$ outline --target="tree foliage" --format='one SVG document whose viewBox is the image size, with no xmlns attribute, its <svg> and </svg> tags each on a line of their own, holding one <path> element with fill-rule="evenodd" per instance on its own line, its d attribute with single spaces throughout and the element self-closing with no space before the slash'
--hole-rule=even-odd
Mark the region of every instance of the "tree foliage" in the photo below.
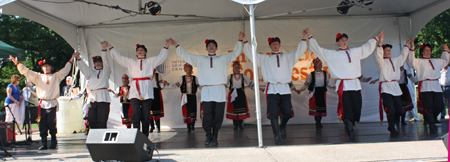
<svg viewBox="0 0 450 162">
<path fill-rule="evenodd" d="M 38 64 L 39 60 L 45 59 L 52 61 L 55 70 L 63 68 L 72 55 L 73 51 L 72 47 L 60 36 L 52 30 L 34 21 L 19 17 L 4 14 L 0 16 L 0 40 L 17 48 L 20 48 L 25 50 L 26 61 L 24 62 L 28 68 L 41 73 L 41 68 Z M 0 104 L 3 105 L 4 99 L 6 96 L 6 86 L 9 84 L 11 75 L 19 73 L 15 65 L 10 62 L 5 63 L 3 68 L 0 72 L 1 76 L 0 83 Z M 19 85 L 22 89 L 25 85 L 23 81 L 26 77 L 22 76 L 21 82 Z M 66 82 L 62 82 L 61 85 L 64 86 Z"/>
<path fill-rule="evenodd" d="M 428 43 L 429 44 L 433 47 L 432 52 L 432 58 L 440 58 L 441 55 L 443 51 L 442 45 L 446 43 L 450 43 L 450 9 L 449 9 L 440 14 L 427 23 L 423 29 L 419 32 L 415 38 L 415 51 L 416 57 L 419 57 L 419 46 L 422 44 Z"/>
</svg>

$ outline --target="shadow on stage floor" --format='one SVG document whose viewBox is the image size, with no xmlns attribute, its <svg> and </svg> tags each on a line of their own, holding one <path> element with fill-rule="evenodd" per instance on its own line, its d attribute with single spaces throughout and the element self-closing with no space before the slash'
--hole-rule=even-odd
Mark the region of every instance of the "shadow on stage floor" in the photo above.
<svg viewBox="0 0 450 162">
<path fill-rule="evenodd" d="M 411 141 L 434 140 L 448 132 L 448 120 L 442 120 L 442 124 L 437 124 L 438 128 L 438 135 L 430 135 L 428 131 L 428 127 L 423 125 L 423 122 L 407 122 L 408 125 L 400 126 L 400 138 L 390 138 L 387 129 L 387 123 L 385 122 L 381 125 L 378 123 L 357 123 L 355 127 L 356 137 L 359 143 L 393 142 L 402 141 Z M 333 144 L 340 144 L 349 143 L 349 139 L 344 130 L 344 124 L 323 124 L 324 128 L 320 129 L 316 129 L 314 124 L 300 124 L 296 125 L 287 125 L 287 139 L 282 139 L 282 145 L 310 145 Z M 194 132 L 188 133 L 186 129 L 168 129 L 158 133 L 150 133 L 149 137 L 157 149 L 175 149 L 198 148 L 214 148 L 213 146 L 204 146 L 205 134 L 201 128 L 197 128 Z M 14 155 L 27 155 L 39 157 L 39 155 L 46 155 L 56 153 L 66 153 L 87 152 L 85 141 L 87 136 L 82 133 L 76 134 L 58 135 L 58 149 L 52 150 L 37 151 L 40 145 L 40 139 L 37 135 L 33 136 L 34 140 L 39 142 L 34 142 L 30 145 L 13 145 L 6 148 L 8 152 Z M 258 147 L 258 138 L 256 125 L 245 125 L 245 129 L 234 131 L 232 127 L 224 127 L 220 130 L 218 140 L 219 144 L 218 148 L 241 147 Z M 270 126 L 263 126 L 263 142 L 264 146 L 275 146 L 273 138 L 272 130 Z"/>
</svg>

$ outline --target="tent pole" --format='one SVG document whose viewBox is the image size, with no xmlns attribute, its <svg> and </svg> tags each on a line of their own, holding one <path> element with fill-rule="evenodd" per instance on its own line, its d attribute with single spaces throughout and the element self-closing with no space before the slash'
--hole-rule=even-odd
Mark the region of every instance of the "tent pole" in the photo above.
<svg viewBox="0 0 450 162">
<path fill-rule="evenodd" d="M 261 123 L 261 115 L 260 98 L 259 85 L 258 66 L 257 68 L 258 63 L 256 60 L 256 48 L 257 44 L 255 36 L 254 8 L 252 3 L 249 6 L 250 22 L 251 38 L 252 48 L 252 52 L 253 72 L 254 83 L 255 89 L 254 87 L 255 96 L 256 116 L 257 120 L 258 140 L 258 145 L 261 149 L 263 146 L 262 128 Z"/>
</svg>

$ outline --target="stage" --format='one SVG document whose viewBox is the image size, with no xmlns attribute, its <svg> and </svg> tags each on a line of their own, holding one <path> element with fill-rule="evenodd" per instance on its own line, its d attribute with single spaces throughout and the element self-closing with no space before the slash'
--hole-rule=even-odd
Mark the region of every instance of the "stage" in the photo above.
<svg viewBox="0 0 450 162">
<path fill-rule="evenodd" d="M 400 138 L 390 138 L 387 129 L 387 121 L 380 125 L 380 123 L 356 123 L 355 129 L 356 137 L 359 143 L 403 142 L 408 141 L 415 141 L 434 140 L 448 132 L 448 120 L 444 119 L 441 124 L 437 124 L 438 128 L 438 135 L 430 135 L 427 128 L 421 121 L 417 122 L 410 122 L 405 126 L 400 126 Z M 323 124 L 324 128 L 320 129 L 316 129 L 314 124 L 304 124 L 299 125 L 287 125 L 287 139 L 282 139 L 282 146 L 315 145 L 342 144 L 348 144 L 349 140 L 344 130 L 344 124 Z M 186 129 L 164 129 L 159 133 L 154 132 L 149 134 L 149 138 L 154 144 L 156 148 L 161 150 L 166 149 L 208 148 L 214 147 L 212 145 L 204 146 L 205 134 L 201 128 L 197 128 L 194 132 L 188 133 Z M 40 145 L 40 140 L 38 132 L 33 132 L 33 138 L 34 142 L 30 145 L 14 145 L 7 147 L 7 151 L 13 155 L 28 154 L 43 154 L 62 153 L 87 152 L 85 141 L 87 136 L 83 133 L 71 134 L 58 134 L 58 149 L 39 151 L 37 149 Z M 232 127 L 223 127 L 219 132 L 218 143 L 220 144 L 216 147 L 223 148 L 246 147 L 258 147 L 258 142 L 256 125 L 245 125 L 243 130 L 234 131 Z M 263 126 L 263 142 L 264 146 L 275 146 L 272 130 L 270 126 Z M 19 142 L 24 140 L 24 135 L 16 135 Z M 50 135 L 48 138 L 50 143 Z"/>
</svg>

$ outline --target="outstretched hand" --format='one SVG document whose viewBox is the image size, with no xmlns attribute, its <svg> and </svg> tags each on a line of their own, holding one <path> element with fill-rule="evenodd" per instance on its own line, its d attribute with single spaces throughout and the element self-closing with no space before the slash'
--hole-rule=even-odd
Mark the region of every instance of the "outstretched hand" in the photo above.
<svg viewBox="0 0 450 162">
<path fill-rule="evenodd" d="M 379 79 L 376 79 L 372 81 L 371 80 L 370 84 L 376 84 L 374 83 L 378 82 Z"/>
<path fill-rule="evenodd" d="M 382 31 L 377 35 L 377 39 L 380 40 L 382 37 L 384 40 L 384 31 Z"/>
<path fill-rule="evenodd" d="M 406 45 L 410 45 L 410 48 L 414 48 L 414 39 L 409 39 L 406 43 Z"/>
<path fill-rule="evenodd" d="M 80 52 L 74 52 L 72 57 L 74 57 L 78 59 L 80 58 Z"/>
<path fill-rule="evenodd" d="M 12 62 L 16 65 L 18 64 L 18 62 L 17 57 L 14 57 L 10 55 L 9 56 Z"/>
<path fill-rule="evenodd" d="M 102 41 L 106 44 L 106 48 L 108 48 L 112 46 L 108 41 Z"/>
<path fill-rule="evenodd" d="M 171 45 L 176 46 L 177 44 L 177 43 L 174 39 L 170 38 L 169 37 L 170 43 Z"/>
<path fill-rule="evenodd" d="M 383 41 L 384 41 L 384 34 L 383 34 L 383 31 L 382 32 L 380 32 L 380 34 L 378 35 L 379 36 L 379 44 L 381 45 L 381 44 L 383 44 Z M 381 34 L 381 35 L 380 35 Z"/>
<path fill-rule="evenodd" d="M 101 44 L 102 45 L 102 49 L 106 49 L 107 48 L 107 44 L 106 41 L 102 41 Z"/>
<path fill-rule="evenodd" d="M 170 46 L 172 41 L 170 37 L 169 39 L 167 39 L 165 40 L 166 44 L 165 46 L 168 47 Z"/>
<path fill-rule="evenodd" d="M 246 40 L 246 34 L 244 32 L 240 32 L 239 35 L 239 39 Z"/>
</svg>

